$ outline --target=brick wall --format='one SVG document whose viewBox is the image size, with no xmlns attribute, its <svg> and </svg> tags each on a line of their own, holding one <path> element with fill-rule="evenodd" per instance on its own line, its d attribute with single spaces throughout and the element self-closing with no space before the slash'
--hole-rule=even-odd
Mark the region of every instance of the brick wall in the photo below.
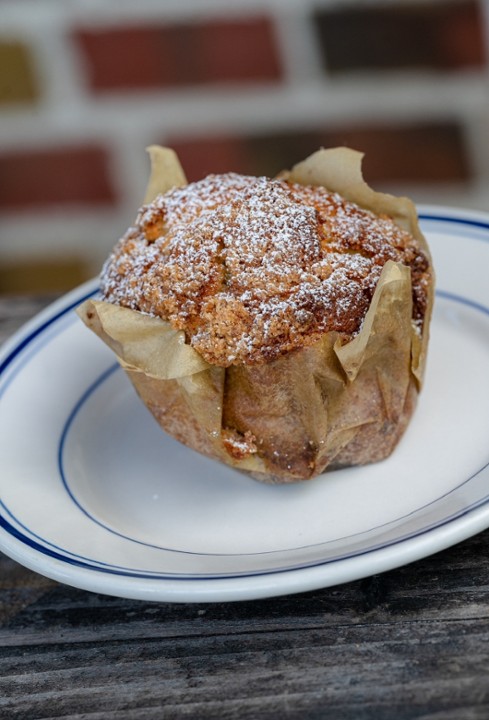
<svg viewBox="0 0 489 720">
<path fill-rule="evenodd" d="M 323 145 L 346 144 L 366 152 L 365 175 L 377 188 L 409 194 L 418 202 L 465 206 L 489 211 L 489 98 L 487 88 L 488 0 L 236 0 L 164 0 L 86 0 L 82 3 L 62 3 L 57 0 L 3 0 L 0 5 L 0 292 L 17 288 L 63 289 L 96 272 L 112 244 L 131 221 L 144 192 L 148 169 L 144 148 L 151 143 L 169 144 L 177 150 L 190 180 L 212 172 L 238 171 L 273 175 Z"/>
</svg>

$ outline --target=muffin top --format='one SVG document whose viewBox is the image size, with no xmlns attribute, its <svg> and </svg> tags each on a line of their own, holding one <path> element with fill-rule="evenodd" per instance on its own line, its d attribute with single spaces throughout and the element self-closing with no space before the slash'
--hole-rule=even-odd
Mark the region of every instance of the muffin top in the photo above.
<svg viewBox="0 0 489 720">
<path fill-rule="evenodd" d="M 425 315 L 430 274 L 429 260 L 416 239 L 386 216 L 378 216 L 321 187 L 305 186 L 278 179 L 231 174 L 215 175 L 161 195 L 140 210 L 135 223 L 120 240 L 104 265 L 101 281 L 102 295 L 107 301 L 168 320 L 174 328 L 185 331 L 187 340 L 208 363 L 224 367 L 236 364 L 257 364 L 271 361 L 281 355 L 316 342 L 323 333 L 334 330 L 350 338 L 359 331 L 384 265 L 389 259 L 411 267 L 413 286 L 413 320 L 421 328 Z"/>
</svg>

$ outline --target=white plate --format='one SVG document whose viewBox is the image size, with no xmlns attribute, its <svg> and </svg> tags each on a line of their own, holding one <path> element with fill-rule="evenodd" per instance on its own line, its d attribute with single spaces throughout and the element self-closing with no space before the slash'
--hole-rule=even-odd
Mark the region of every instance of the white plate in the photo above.
<svg viewBox="0 0 489 720">
<path fill-rule="evenodd" d="M 96 282 L 88 283 L 54 304 L 17 333 L 0 355 L 0 550 L 26 566 L 66 584 L 113 595 L 165 601 L 219 601 L 264 597 L 330 586 L 396 567 L 452 545 L 489 526 L 489 292 L 486 279 L 489 266 L 489 215 L 427 207 L 420 209 L 422 225 L 433 251 L 438 283 L 426 384 L 414 420 L 392 457 L 379 464 L 326 474 L 308 483 L 289 486 L 265 486 L 200 456 L 165 436 L 142 405 L 108 349 L 82 325 L 72 309 L 96 290 Z"/>
</svg>

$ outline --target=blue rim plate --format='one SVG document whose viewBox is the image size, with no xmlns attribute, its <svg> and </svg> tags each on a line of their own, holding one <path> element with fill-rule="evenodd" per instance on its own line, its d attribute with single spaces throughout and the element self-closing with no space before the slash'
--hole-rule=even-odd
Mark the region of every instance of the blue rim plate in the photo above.
<svg viewBox="0 0 489 720">
<path fill-rule="evenodd" d="M 108 349 L 81 324 L 73 309 L 98 289 L 93 280 L 55 303 L 20 330 L 0 352 L 0 550 L 24 565 L 61 582 L 92 591 L 133 598 L 185 602 L 252 599 L 330 586 L 394 568 L 441 550 L 489 527 L 489 382 L 489 294 L 484 273 L 489 265 L 489 215 L 437 207 L 420 207 L 421 224 L 433 251 L 438 283 L 426 382 L 414 419 L 395 453 L 383 463 L 326 474 L 308 483 L 284 487 L 262 485 L 197 454 L 165 436 L 142 405 Z"/>
</svg>

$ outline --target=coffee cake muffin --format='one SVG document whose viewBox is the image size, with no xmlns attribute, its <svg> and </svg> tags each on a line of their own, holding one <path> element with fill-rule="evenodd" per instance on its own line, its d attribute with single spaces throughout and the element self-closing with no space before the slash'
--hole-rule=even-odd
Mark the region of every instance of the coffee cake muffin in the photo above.
<svg viewBox="0 0 489 720">
<path fill-rule="evenodd" d="M 81 315 L 117 353 L 141 397 L 165 430 L 182 442 L 265 481 L 284 482 L 307 479 L 332 468 L 380 460 L 390 454 L 402 434 L 413 411 L 422 376 L 433 292 L 433 273 L 428 248 L 418 228 L 411 203 L 372 192 L 361 180 L 358 154 L 344 149 L 320 152 L 280 178 L 252 177 L 235 174 L 216 175 L 157 194 L 139 210 L 135 223 L 115 247 L 104 266 L 101 278 L 102 302 L 88 302 Z M 327 161 L 339 162 L 338 151 L 349 172 L 339 169 L 338 192 L 333 178 L 326 187 L 317 179 L 332 174 Z M 171 356 L 172 343 L 177 354 L 186 353 L 179 370 L 161 369 L 162 359 Z M 159 335 L 161 347 L 143 349 L 146 341 Z"/>
</svg>

